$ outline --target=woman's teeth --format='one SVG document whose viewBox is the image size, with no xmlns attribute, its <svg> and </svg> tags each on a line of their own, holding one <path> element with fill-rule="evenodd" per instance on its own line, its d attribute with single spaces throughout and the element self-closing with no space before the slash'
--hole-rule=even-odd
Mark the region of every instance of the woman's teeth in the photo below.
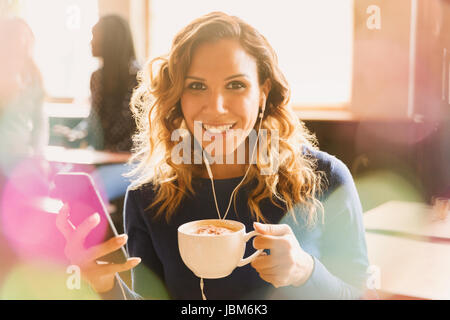
<svg viewBox="0 0 450 320">
<path fill-rule="evenodd" d="M 225 125 L 219 126 L 215 126 L 203 124 L 204 129 L 209 132 L 215 134 L 219 134 L 224 132 L 225 131 L 230 130 L 233 126 L 234 124 Z"/>
</svg>

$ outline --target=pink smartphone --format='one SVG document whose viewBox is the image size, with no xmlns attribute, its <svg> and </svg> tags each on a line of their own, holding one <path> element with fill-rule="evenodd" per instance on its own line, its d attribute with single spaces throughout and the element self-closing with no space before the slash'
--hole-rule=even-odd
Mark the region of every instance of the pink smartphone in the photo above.
<svg viewBox="0 0 450 320">
<path fill-rule="evenodd" d="M 70 211 L 69 221 L 76 227 L 89 217 L 96 213 L 100 215 L 100 222 L 87 236 L 84 244 L 86 248 L 90 248 L 118 235 L 117 231 L 111 218 L 90 174 L 75 172 L 70 172 L 66 173 L 58 173 L 55 177 L 55 196 L 63 202 L 68 204 Z M 127 261 L 128 255 L 123 245 L 121 248 L 98 259 L 99 260 L 111 263 L 123 263 Z"/>
</svg>

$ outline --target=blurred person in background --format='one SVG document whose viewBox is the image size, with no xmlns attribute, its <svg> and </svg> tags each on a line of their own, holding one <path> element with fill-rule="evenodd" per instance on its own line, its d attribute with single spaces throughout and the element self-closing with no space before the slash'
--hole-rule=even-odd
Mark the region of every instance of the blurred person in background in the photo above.
<svg viewBox="0 0 450 320">
<path fill-rule="evenodd" d="M 102 16 L 92 30 L 92 55 L 101 59 L 102 66 L 92 74 L 90 82 L 91 96 L 91 111 L 89 117 L 72 129 L 62 126 L 54 126 L 54 132 L 64 135 L 71 141 L 85 140 L 88 145 L 98 150 L 114 152 L 130 152 L 132 145 L 132 137 L 136 129 L 136 125 L 129 107 L 132 92 L 137 85 L 137 75 L 139 68 L 136 58 L 132 35 L 128 22 L 120 16 L 114 15 Z M 101 181 L 109 200 L 113 200 L 124 195 L 129 182 L 121 175 L 127 171 L 126 165 L 119 164 L 115 165 L 102 166 L 94 173 L 94 177 L 97 181 Z"/>
<path fill-rule="evenodd" d="M 3 277 L 17 260 L 17 252 L 12 244 L 14 239 L 20 239 L 25 241 L 27 226 L 33 225 L 39 230 L 38 216 L 34 214 L 39 211 L 33 204 L 37 198 L 43 197 L 48 193 L 49 169 L 48 164 L 43 157 L 43 150 L 48 140 L 47 120 L 43 112 L 44 88 L 40 72 L 33 59 L 34 35 L 26 22 L 19 18 L 13 17 L 2 17 L 0 23 L 0 155 L 0 285 Z M 39 244 L 33 243 L 27 249 L 34 250 L 39 249 Z"/>
<path fill-rule="evenodd" d="M 0 160 L 2 174 L 7 175 L 20 160 L 32 156 L 40 156 L 48 141 L 47 121 L 43 111 L 44 88 L 40 72 L 33 59 L 34 36 L 30 28 L 21 18 L 2 18 L 0 22 L 0 70 L 0 149 L 2 156 Z"/>
</svg>

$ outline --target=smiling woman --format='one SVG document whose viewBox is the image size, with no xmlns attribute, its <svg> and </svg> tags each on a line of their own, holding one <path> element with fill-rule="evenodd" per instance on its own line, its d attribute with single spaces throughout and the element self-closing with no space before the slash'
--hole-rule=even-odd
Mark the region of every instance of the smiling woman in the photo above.
<svg viewBox="0 0 450 320">
<path fill-rule="evenodd" d="M 101 244 L 96 252 L 86 253 L 82 262 L 87 280 L 103 298 L 161 298 L 161 282 L 172 299 L 267 299 L 273 298 L 316 299 L 356 299 L 364 292 L 368 264 L 360 201 L 350 173 L 342 162 L 315 147 L 315 141 L 287 104 L 290 96 L 289 86 L 278 65 L 276 54 L 265 37 L 253 27 L 239 18 L 219 12 L 213 12 L 196 19 L 183 28 L 175 37 L 169 54 L 151 61 L 140 75 L 140 86 L 134 93 L 131 103 L 138 123 L 134 159 L 138 164 L 133 185 L 128 189 L 125 206 L 124 219 L 130 256 L 139 257 L 123 264 L 99 266 L 95 263 L 99 257 L 124 245 L 127 238 L 121 237 Z M 239 220 L 247 230 L 255 229 L 257 235 L 253 242 L 255 260 L 218 279 L 208 278 L 200 281 L 182 259 L 177 237 L 178 227 L 190 221 L 217 219 Z M 257 139 L 269 150 L 268 162 L 279 161 L 278 170 L 263 175 L 262 157 L 257 156 L 254 162 L 248 159 L 242 164 L 209 164 L 209 149 L 198 137 L 204 134 L 228 138 L 228 134 L 234 127 L 241 132 L 237 139 L 248 148 L 251 136 L 247 133 L 256 128 L 278 133 L 278 150 L 270 149 L 272 140 Z M 176 163 L 171 155 L 176 143 L 171 138 L 174 131 L 185 129 L 189 135 L 192 149 L 197 144 L 205 161 L 198 163 Z M 82 227 L 70 231 L 68 246 L 77 248 L 94 225 L 87 220 Z M 223 258 L 218 247 L 219 260 L 209 255 L 210 251 L 193 246 L 192 250 L 214 266 Z M 133 269 L 133 288 L 128 288 L 122 280 L 115 278 L 114 273 Z M 60 212 L 60 226 L 68 225 L 64 221 L 69 213 Z M 195 123 L 202 123 L 200 134 L 196 134 Z M 248 246 L 244 256 L 250 256 L 253 250 Z M 81 259 L 69 253 L 69 259 Z M 230 154 L 238 151 L 234 147 Z"/>
<path fill-rule="evenodd" d="M 201 138 L 206 134 L 212 136 L 224 133 L 222 146 L 224 150 L 213 150 L 222 153 L 225 158 L 227 153 L 234 153 L 236 147 L 242 144 L 255 126 L 259 110 L 263 106 L 270 90 L 270 82 L 268 78 L 261 86 L 258 74 L 258 67 L 254 58 L 245 52 L 237 40 L 223 40 L 201 45 L 196 50 L 186 77 L 185 88 L 181 97 L 181 107 L 188 129 L 195 134 L 194 125 L 195 120 L 203 124 L 200 136 L 196 136 L 197 141 L 204 141 L 202 147 L 206 148 L 209 143 Z M 217 178 L 225 176 L 232 170 L 236 176 L 242 176 L 245 169 L 245 164 L 240 164 L 221 166 L 217 164 L 212 167 Z M 238 130 L 238 135 L 226 134 L 226 130 Z M 238 142 L 233 143 L 236 137 Z M 233 145 L 235 148 L 226 148 Z"/>
<path fill-rule="evenodd" d="M 260 200 L 271 197 L 273 192 L 275 198 L 283 199 L 288 209 L 292 209 L 295 203 L 302 202 L 308 209 L 307 222 L 311 223 L 318 218 L 317 201 L 314 194 L 320 190 L 320 175 L 312 171 L 313 163 L 303 155 L 302 145 L 312 146 L 316 143 L 313 138 L 287 105 L 290 95 L 290 89 L 284 76 L 278 66 L 276 54 L 264 36 L 243 21 L 218 12 L 197 19 L 177 34 L 168 59 L 161 57 L 150 62 L 146 73 L 141 74 L 141 85 L 135 92 L 131 104 L 141 131 L 135 138 L 137 150 L 136 160 L 149 149 L 151 160 L 143 160 L 134 171 L 137 186 L 151 182 L 160 187 L 154 205 L 161 203 L 157 215 L 164 213 L 168 221 L 188 191 L 193 192 L 191 179 L 195 177 L 207 177 L 208 172 L 201 162 L 175 164 L 174 159 L 162 155 L 170 154 L 175 145 L 171 138 L 172 132 L 185 127 L 194 135 L 193 147 L 208 131 L 204 127 L 197 134 L 193 122 L 214 126 L 232 124 L 238 135 L 226 135 L 223 146 L 235 146 L 229 153 L 235 153 L 237 146 L 249 144 L 245 141 L 251 130 L 256 129 L 258 125 L 279 137 L 279 174 L 266 177 L 259 174 L 263 166 L 262 159 L 257 159 L 256 167 L 248 166 L 248 181 L 256 179 L 259 184 L 249 198 L 251 211 L 260 219 L 265 220 L 259 208 Z M 243 177 L 246 173 L 246 164 L 216 164 L 211 168 L 215 178 Z M 266 146 L 265 150 L 272 150 L 268 160 L 275 163 L 278 151 Z M 264 112 L 264 121 L 256 123 L 259 108 Z M 157 62 L 161 62 L 158 74 L 152 74 L 153 67 Z M 312 192 L 301 193 L 300 188 L 308 189 Z M 298 179 L 302 179 L 305 185 L 301 187 Z M 224 157 L 229 150 L 221 149 Z M 236 136 L 238 144 L 231 143 Z M 154 120 L 148 123 L 148 117 Z M 291 193 L 293 189 L 299 192 Z"/>
</svg>

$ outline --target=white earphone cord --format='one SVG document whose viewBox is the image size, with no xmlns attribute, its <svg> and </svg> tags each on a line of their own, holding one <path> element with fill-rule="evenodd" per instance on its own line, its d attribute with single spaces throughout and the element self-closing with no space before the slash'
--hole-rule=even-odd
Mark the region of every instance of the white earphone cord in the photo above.
<svg viewBox="0 0 450 320">
<path fill-rule="evenodd" d="M 202 152 L 203 156 L 209 177 L 211 181 L 212 189 L 216 208 L 219 218 L 219 219 L 223 220 L 227 218 L 226 217 L 231 206 L 234 194 L 239 187 L 245 180 L 249 172 L 251 163 L 252 163 L 258 142 L 264 113 L 265 109 L 263 106 L 262 110 L 259 115 L 260 121 L 258 129 L 258 132 L 257 139 L 253 148 L 252 154 L 249 165 L 243 178 L 240 182 L 234 189 L 231 194 L 228 206 L 225 213 L 224 217 L 222 219 L 218 205 L 215 190 L 213 176 L 210 166 L 210 165 L 204 151 Z"/>
<path fill-rule="evenodd" d="M 125 291 L 121 282 L 121 281 L 120 277 L 118 273 L 115 274 L 116 281 L 118 281 L 119 286 L 121 290 L 121 292 L 123 296 L 124 300 L 128 300 L 127 295 L 126 297 Z"/>
<path fill-rule="evenodd" d="M 243 178 L 239 184 L 235 187 L 231 194 L 229 202 L 227 209 L 223 218 L 221 217 L 220 212 L 217 201 L 214 184 L 213 175 L 207 158 L 204 151 L 202 152 L 205 163 L 207 170 L 211 183 L 215 204 L 218 215 L 220 220 L 225 220 L 232 203 L 233 196 L 239 186 L 243 183 L 247 176 L 249 172 L 250 166 L 253 160 L 254 155 L 259 138 L 261 128 L 262 124 L 263 115 L 266 107 L 264 107 L 259 115 L 260 119 L 260 123 L 259 123 L 257 139 L 253 148 L 251 160 L 249 165 Z M 204 293 L 204 283 L 203 278 L 200 278 L 200 287 L 203 300 L 207 300 L 206 296 Z"/>
</svg>

